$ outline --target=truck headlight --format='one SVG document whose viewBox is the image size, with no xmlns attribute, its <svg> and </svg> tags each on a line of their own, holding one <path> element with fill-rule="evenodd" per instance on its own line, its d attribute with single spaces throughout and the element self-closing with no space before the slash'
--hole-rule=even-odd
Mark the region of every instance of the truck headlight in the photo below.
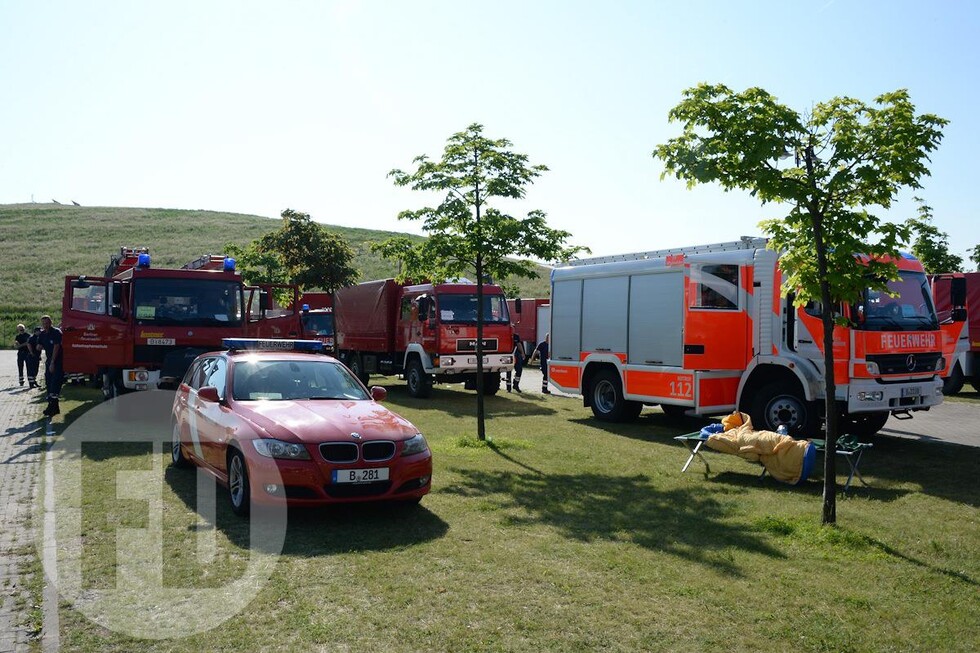
<svg viewBox="0 0 980 653">
<path fill-rule="evenodd" d="M 425 452 L 428 449 L 426 441 L 424 437 L 421 433 L 419 433 L 404 442 L 402 456 L 407 456 Z"/>
<path fill-rule="evenodd" d="M 879 371 L 879 365 L 875 362 L 866 362 L 866 368 L 868 373 L 873 376 L 878 376 L 880 372 Z"/>
<path fill-rule="evenodd" d="M 258 453 L 263 456 L 276 459 L 301 460 L 306 460 L 310 459 L 310 455 L 303 445 L 296 443 L 291 443 L 273 439 L 258 439 L 252 441 L 253 446 Z"/>
<path fill-rule="evenodd" d="M 946 366 L 946 359 L 940 356 L 936 363 L 935 371 L 940 372 L 944 370 Z"/>
</svg>

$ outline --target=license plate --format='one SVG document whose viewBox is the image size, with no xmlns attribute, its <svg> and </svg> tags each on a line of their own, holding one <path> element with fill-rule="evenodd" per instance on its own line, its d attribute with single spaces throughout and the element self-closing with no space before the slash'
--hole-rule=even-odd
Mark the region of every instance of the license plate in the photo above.
<svg viewBox="0 0 980 653">
<path fill-rule="evenodd" d="M 170 346 L 175 345 L 175 338 L 147 338 L 147 345 Z"/>
<path fill-rule="evenodd" d="M 389 468 L 367 468 L 365 469 L 352 469 L 334 470 L 332 474 L 334 483 L 366 483 L 386 481 L 389 479 Z"/>
<path fill-rule="evenodd" d="M 901 388 L 901 397 L 905 398 L 908 397 L 916 397 L 920 396 L 920 388 L 916 386 L 912 387 Z"/>
</svg>

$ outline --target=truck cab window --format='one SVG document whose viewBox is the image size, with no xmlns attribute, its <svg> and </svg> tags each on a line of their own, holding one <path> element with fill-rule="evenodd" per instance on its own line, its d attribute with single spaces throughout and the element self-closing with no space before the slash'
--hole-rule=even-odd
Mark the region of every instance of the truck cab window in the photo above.
<svg viewBox="0 0 980 653">
<path fill-rule="evenodd" d="M 106 286 L 103 284 L 97 284 L 89 282 L 76 287 L 72 286 L 71 305 L 71 309 L 73 310 L 97 314 L 106 314 Z"/>
<path fill-rule="evenodd" d="M 694 291 L 691 300 L 691 308 L 715 310 L 738 310 L 739 266 L 732 264 L 719 264 L 693 267 L 691 272 Z"/>
</svg>

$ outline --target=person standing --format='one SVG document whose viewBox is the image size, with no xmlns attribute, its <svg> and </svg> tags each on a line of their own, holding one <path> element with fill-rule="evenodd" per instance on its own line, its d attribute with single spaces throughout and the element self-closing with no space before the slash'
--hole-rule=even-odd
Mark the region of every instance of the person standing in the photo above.
<svg viewBox="0 0 980 653">
<path fill-rule="evenodd" d="M 550 343 L 550 333 L 548 333 L 543 341 L 539 343 L 532 354 L 532 363 L 535 358 L 540 358 L 540 366 L 542 374 L 542 394 L 550 394 L 550 390 L 548 386 L 548 366 Z"/>
<path fill-rule="evenodd" d="M 42 331 L 38 340 L 45 353 L 45 377 L 48 405 L 43 414 L 50 417 L 60 414 L 59 398 L 64 375 L 63 366 L 62 331 L 53 325 L 50 316 L 45 315 L 41 317 Z"/>
<path fill-rule="evenodd" d="M 520 393 L 522 392 L 519 387 L 524 363 L 524 353 L 519 334 L 513 334 L 513 339 L 514 347 L 512 353 L 514 358 L 513 379 L 513 384 L 511 371 L 506 371 L 506 388 L 507 392 L 511 392 L 512 387 L 515 392 Z"/>
<path fill-rule="evenodd" d="M 38 339 L 41 332 L 41 327 L 34 327 L 33 331 L 28 340 L 28 355 L 26 363 L 29 386 L 31 388 L 39 388 L 37 381 L 37 375 L 39 370 L 41 353 L 42 350 Z"/>
<path fill-rule="evenodd" d="M 24 386 L 24 374 L 29 354 L 29 348 L 28 341 L 30 336 L 26 331 L 26 327 L 22 324 L 16 325 L 15 345 L 17 356 L 17 366 L 20 386 Z"/>
</svg>

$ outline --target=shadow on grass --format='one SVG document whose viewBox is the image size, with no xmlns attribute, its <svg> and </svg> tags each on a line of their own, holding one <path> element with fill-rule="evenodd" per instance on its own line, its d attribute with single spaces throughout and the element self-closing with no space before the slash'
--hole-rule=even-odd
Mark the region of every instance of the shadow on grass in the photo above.
<svg viewBox="0 0 980 653">
<path fill-rule="evenodd" d="M 661 442 L 666 443 L 675 436 L 700 430 L 703 426 L 719 420 L 710 418 L 694 417 L 671 417 L 659 411 L 644 411 L 636 421 L 624 423 L 606 422 L 590 417 L 568 420 L 584 427 L 600 430 L 615 435 L 648 442 Z"/>
<path fill-rule="evenodd" d="M 464 390 L 460 384 L 433 387 L 431 397 L 421 399 L 412 397 L 408 394 L 407 385 L 397 383 L 385 386 L 388 391 L 387 404 L 424 412 L 433 411 L 441 412 L 455 417 L 462 416 L 476 417 L 477 404 L 475 392 Z M 517 394 L 506 393 L 502 390 L 496 395 L 484 397 L 485 412 L 487 419 L 506 417 L 518 417 L 554 415 L 558 412 L 547 405 L 541 396 L 529 393 Z"/>
<path fill-rule="evenodd" d="M 281 555 L 311 557 L 359 551 L 378 551 L 409 546 L 440 538 L 448 532 L 448 524 L 421 505 L 378 502 L 313 508 L 289 508 L 286 531 Z M 214 527 L 224 533 L 233 544 L 243 549 L 250 548 L 250 522 L 232 512 L 225 488 L 219 485 L 216 489 L 217 498 Z M 197 511 L 197 476 L 194 470 L 176 469 L 169 465 L 165 471 L 165 480 L 176 496 L 192 511 Z M 263 519 L 259 510 L 254 513 L 252 519 Z"/>
<path fill-rule="evenodd" d="M 538 473 L 494 472 L 457 469 L 462 481 L 439 492 L 467 498 L 501 496 L 504 510 L 515 510 L 506 520 L 511 525 L 543 524 L 559 530 L 565 537 L 582 542 L 606 541 L 627 541 L 648 549 L 660 551 L 739 577 L 742 573 L 729 554 L 732 549 L 783 559 L 784 554 L 770 545 L 758 534 L 739 526 L 727 524 L 725 520 L 735 509 L 716 499 L 710 489 L 694 488 L 662 490 L 641 475 L 625 477 L 598 474 L 544 475 Z"/>
</svg>

